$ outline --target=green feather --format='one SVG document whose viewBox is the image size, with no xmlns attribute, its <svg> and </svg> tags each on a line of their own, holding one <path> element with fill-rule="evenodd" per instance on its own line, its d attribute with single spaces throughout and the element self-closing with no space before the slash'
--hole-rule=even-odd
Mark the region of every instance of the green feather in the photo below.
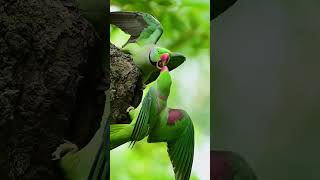
<svg viewBox="0 0 320 180">
<path fill-rule="evenodd" d="M 159 21 L 155 19 L 152 15 L 146 13 L 136 12 L 111 12 L 110 15 L 110 23 L 115 25 L 125 32 L 131 35 L 131 36 L 126 44 L 129 43 L 136 43 L 142 46 L 144 45 L 151 44 L 156 44 L 163 32 L 162 26 L 161 25 Z"/>
<path fill-rule="evenodd" d="M 147 135 L 149 128 L 148 122 L 149 123 L 152 101 L 154 100 L 152 93 L 153 89 L 151 87 L 147 94 L 144 98 L 142 104 L 139 114 L 137 118 L 136 125 L 135 123 L 134 129 L 130 138 L 131 141 L 130 146 L 133 147 L 136 141 L 142 139 Z"/>
<path fill-rule="evenodd" d="M 168 115 L 169 109 L 167 109 L 162 113 L 160 122 L 151 130 L 148 138 L 148 142 L 152 143 L 159 142 L 167 142 L 168 152 L 171 161 L 174 169 L 176 180 L 184 180 L 189 179 L 191 172 L 193 160 L 194 150 L 194 128 L 191 120 L 187 113 L 181 110 L 183 117 L 177 121 L 172 125 L 168 125 Z"/>
</svg>

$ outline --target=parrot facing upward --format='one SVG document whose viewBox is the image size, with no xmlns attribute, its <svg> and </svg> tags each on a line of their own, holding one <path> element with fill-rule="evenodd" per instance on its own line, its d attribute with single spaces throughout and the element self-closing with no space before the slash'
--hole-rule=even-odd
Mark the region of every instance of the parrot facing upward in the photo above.
<svg viewBox="0 0 320 180">
<path fill-rule="evenodd" d="M 153 86 L 148 91 L 142 103 L 132 134 L 130 138 L 132 147 L 136 141 L 148 135 L 147 141 L 150 143 L 163 142 L 167 142 L 168 151 L 173 167 L 175 174 L 176 180 L 186 180 L 190 178 L 193 160 L 194 148 L 194 129 L 193 124 L 188 114 L 184 111 L 180 109 L 174 109 L 167 107 L 167 100 L 170 94 L 171 78 L 167 66 L 165 66 L 166 62 L 163 62 L 164 66 L 161 67 L 161 73 Z"/>
<path fill-rule="evenodd" d="M 126 33 L 131 35 L 129 39 L 122 48 L 123 52 L 131 54 L 134 62 L 138 67 L 142 73 L 144 83 L 147 84 L 154 81 L 158 77 L 159 73 L 157 67 L 162 66 L 158 63 L 165 61 L 169 62 L 166 64 L 171 71 L 180 65 L 185 61 L 185 56 L 178 53 L 174 53 L 167 49 L 156 45 L 163 32 L 160 22 L 151 15 L 146 13 L 136 12 L 110 12 L 110 23 L 118 27 Z"/>
<path fill-rule="evenodd" d="M 173 166 L 176 180 L 188 180 L 190 177 L 192 167 L 194 150 L 194 129 L 193 124 L 188 114 L 184 111 L 180 109 L 174 109 L 167 107 L 167 100 L 170 93 L 171 81 L 171 77 L 166 66 L 166 62 L 162 62 L 161 72 L 155 82 L 149 84 L 144 91 L 143 99 L 139 106 L 135 109 L 130 107 L 128 110 L 132 122 L 128 125 L 119 124 L 110 126 L 110 148 L 112 149 L 131 140 L 130 146 L 133 147 L 136 141 L 139 141 L 148 135 L 148 143 L 167 142 L 168 153 Z"/>
</svg>

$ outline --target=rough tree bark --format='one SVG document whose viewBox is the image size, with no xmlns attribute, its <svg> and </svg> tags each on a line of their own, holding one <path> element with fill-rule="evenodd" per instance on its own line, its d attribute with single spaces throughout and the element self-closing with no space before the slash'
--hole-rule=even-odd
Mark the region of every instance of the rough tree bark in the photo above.
<svg viewBox="0 0 320 180">
<path fill-rule="evenodd" d="M 98 47 L 101 42 L 92 25 L 82 17 L 73 2 L 66 0 L 11 0 L 9 1 L 0 1 L 0 147 L 0 180 L 8 180 L 62 180 L 63 178 L 60 173 L 55 162 L 51 161 L 51 154 L 60 143 L 65 139 L 69 140 L 82 147 L 90 140 L 99 125 L 104 105 L 104 90 L 111 86 L 111 123 L 126 123 L 131 122 L 125 110 L 131 105 L 137 106 L 140 100 L 142 92 L 141 74 L 132 62 L 130 56 L 124 54 L 113 45 L 110 50 L 111 75 L 106 74 L 99 68 L 101 59 L 97 55 Z"/>
<path fill-rule="evenodd" d="M 132 58 L 128 55 L 121 52 L 118 48 L 111 44 L 110 49 L 110 70 L 111 88 L 111 110 L 110 125 L 115 123 L 119 124 L 124 123 L 130 123 L 130 119 L 126 111 L 129 106 L 137 107 L 141 100 L 142 95 L 143 91 L 143 85 L 141 73 L 138 68 L 134 64 Z"/>
<path fill-rule="evenodd" d="M 72 2 L 62 1 L 23 0 L 25 1 L 9 0 L 11 1 L 0 1 L 0 81 L 0 175 L 1 179 L 27 179 L 38 180 L 63 179 L 57 170 L 55 162 L 51 161 L 51 154 L 64 138 L 74 142 L 82 146 L 90 139 L 99 123 L 99 116 L 104 102 L 95 101 L 102 93 L 94 89 L 101 73 L 97 68 L 100 60 L 95 56 L 97 47 L 95 47 L 99 42 L 93 27 L 82 17 Z M 81 116 L 78 112 L 82 112 Z"/>
</svg>

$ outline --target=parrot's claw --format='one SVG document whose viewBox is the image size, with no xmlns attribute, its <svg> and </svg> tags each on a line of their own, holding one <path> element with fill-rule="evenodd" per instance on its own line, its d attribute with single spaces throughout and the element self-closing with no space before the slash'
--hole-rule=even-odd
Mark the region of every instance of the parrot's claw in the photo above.
<svg viewBox="0 0 320 180">
<path fill-rule="evenodd" d="M 65 155 L 69 153 L 73 153 L 78 151 L 78 149 L 77 145 L 74 144 L 66 140 L 64 140 L 64 143 L 59 145 L 55 151 L 53 152 L 51 156 L 52 156 L 52 160 L 58 160 Z"/>
<path fill-rule="evenodd" d="M 134 107 L 131 106 L 127 108 L 126 112 L 128 112 L 128 113 L 133 110 L 134 110 Z"/>
</svg>

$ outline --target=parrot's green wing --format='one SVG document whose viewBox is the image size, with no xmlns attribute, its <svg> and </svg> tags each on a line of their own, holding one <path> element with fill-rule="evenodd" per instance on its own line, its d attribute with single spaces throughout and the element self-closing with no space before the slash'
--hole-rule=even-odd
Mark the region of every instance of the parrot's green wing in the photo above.
<svg viewBox="0 0 320 180">
<path fill-rule="evenodd" d="M 181 65 L 181 64 L 185 62 L 186 58 L 185 56 L 179 53 L 172 53 L 171 57 L 170 58 L 169 62 L 167 66 L 169 70 L 170 71 L 174 70 L 176 68 Z M 160 71 L 158 70 L 154 70 L 156 71 L 153 71 L 148 79 L 145 83 L 146 84 L 148 84 L 156 80 L 158 77 L 160 73 Z"/>
<path fill-rule="evenodd" d="M 194 130 L 193 125 L 191 121 L 189 121 L 190 123 L 183 133 L 179 138 L 179 139 L 173 142 L 168 142 L 168 152 L 174 169 L 176 180 L 188 180 L 190 177 L 192 167 L 194 150 Z"/>
<path fill-rule="evenodd" d="M 237 0 L 214 0 L 212 7 L 213 5 L 212 11 L 211 9 L 212 15 L 211 20 L 215 18 L 225 11 L 234 4 Z"/>
<path fill-rule="evenodd" d="M 125 32 L 131 35 L 131 36 L 126 44 L 129 43 L 137 43 L 141 45 L 150 44 L 156 44 L 163 32 L 162 26 L 161 25 L 159 21 L 155 19 L 152 15 L 146 13 L 134 12 L 111 12 L 110 15 L 110 23 L 117 26 L 118 27 Z"/>
<path fill-rule="evenodd" d="M 142 104 L 142 106 L 138 115 L 136 123 L 133 130 L 132 134 L 130 138 L 131 142 L 130 145 L 132 148 L 137 140 L 141 140 L 144 136 L 145 137 L 148 132 L 149 128 L 148 121 L 149 123 L 150 111 L 153 97 L 152 96 L 152 88 L 150 88 L 150 89 L 144 98 Z"/>
</svg>

